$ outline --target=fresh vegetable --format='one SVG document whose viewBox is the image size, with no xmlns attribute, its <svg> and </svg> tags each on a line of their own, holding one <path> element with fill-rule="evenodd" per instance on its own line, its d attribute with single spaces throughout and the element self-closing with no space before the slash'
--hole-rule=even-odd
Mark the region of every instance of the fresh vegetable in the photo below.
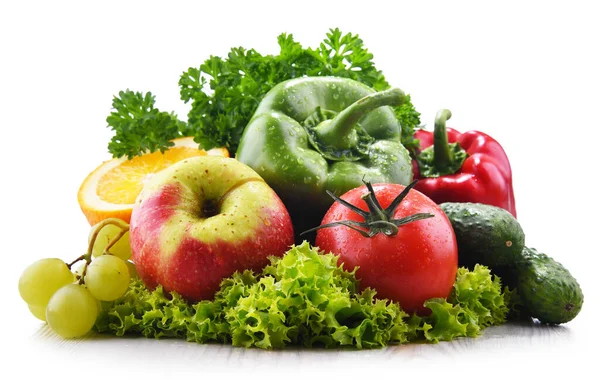
<svg viewBox="0 0 600 380">
<path fill-rule="evenodd" d="M 127 90 L 121 92 L 113 100 L 114 110 L 107 119 L 108 126 L 115 132 L 108 148 L 114 157 L 126 156 L 130 158 L 148 151 L 163 151 L 171 145 L 170 140 L 183 136 L 194 136 L 196 142 L 205 148 L 225 147 L 234 155 L 244 129 L 264 95 L 276 85 L 286 80 L 306 76 L 333 76 L 353 79 L 379 91 L 390 87 L 384 76 L 373 64 L 373 55 L 367 50 L 359 37 L 350 33 L 343 35 L 339 29 L 331 29 L 317 48 L 304 48 L 289 34 L 278 35 L 279 55 L 263 55 L 253 49 L 232 48 L 226 58 L 212 56 L 197 67 L 192 67 L 181 75 L 179 82 L 181 99 L 191 105 L 186 124 L 179 120 L 173 113 L 161 112 L 154 107 L 154 96 L 150 93 L 142 94 Z M 414 129 L 421 123 L 408 94 L 405 102 L 393 109 L 402 127 L 402 143 L 409 149 L 415 149 L 419 146 L 413 135 Z"/>
<path fill-rule="evenodd" d="M 362 184 L 362 178 L 367 177 L 372 181 L 396 183 L 408 185 L 412 178 L 411 160 L 409 153 L 400 142 L 401 127 L 390 106 L 398 106 L 407 100 L 402 90 L 394 89 L 377 92 L 363 84 L 349 79 L 330 77 L 309 77 L 285 81 L 276 86 L 264 97 L 244 132 L 236 155 L 237 159 L 253 168 L 280 195 L 290 214 L 297 232 L 318 224 L 332 203 L 327 191 L 340 195 Z"/>
<path fill-rule="evenodd" d="M 423 130 L 415 131 L 415 138 L 419 140 L 421 151 L 413 162 L 414 173 L 419 182 L 415 188 L 429 197 L 437 203 L 450 202 L 463 202 L 482 203 L 496 206 L 507 210 L 515 217 L 517 216 L 512 183 L 512 173 L 509 161 L 501 145 L 487 134 L 477 131 L 470 131 L 462 133 L 446 127 L 446 122 L 451 116 L 451 111 L 443 109 L 437 113 L 433 133 Z"/>
<path fill-rule="evenodd" d="M 132 281 L 128 293 L 112 303 L 104 303 L 95 327 L 97 331 L 118 335 L 139 334 L 149 338 L 179 338 L 201 343 L 212 342 L 230 342 L 236 346 L 270 349 L 292 345 L 333 347 L 350 346 L 369 348 L 414 341 L 441 341 L 463 336 L 478 336 L 486 326 L 504 323 L 508 307 L 504 300 L 508 293 L 502 291 L 499 278 L 492 276 L 487 268 L 478 265 L 473 271 L 461 268 L 448 301 L 439 298 L 426 301 L 432 312 L 428 317 L 410 316 L 402 311 L 397 303 L 375 298 L 376 292 L 370 288 L 358 293 L 359 284 L 354 270 L 349 271 L 338 264 L 338 256 L 326 253 L 305 242 L 289 249 L 283 257 L 272 257 L 271 262 L 258 276 L 250 271 L 237 272 L 223 281 L 213 300 L 201 301 L 193 305 L 186 302 L 176 292 L 166 293 L 160 286 L 150 292 L 141 281 Z"/>
<path fill-rule="evenodd" d="M 474 337 L 479 336 L 484 328 L 505 323 L 510 310 L 514 306 L 509 302 L 513 301 L 514 293 L 509 289 L 505 287 L 503 292 L 500 277 L 491 274 L 490 270 L 486 266 L 476 265 L 472 270 L 462 267 L 457 270 L 457 277 L 448 299 L 438 298 L 428 300 L 424 303 L 425 307 L 431 310 L 431 314 L 426 317 L 419 317 L 414 313 L 408 322 L 411 326 L 410 331 L 414 335 L 410 340 L 421 338 L 434 342 L 451 340 L 457 337 Z"/>
<path fill-rule="evenodd" d="M 216 148 L 208 150 L 199 149 L 198 144 L 194 142 L 192 138 L 181 138 L 171 141 L 172 146 L 164 152 L 144 153 L 129 160 L 124 157 L 103 162 L 85 178 L 78 191 L 78 200 L 81 210 L 91 226 L 110 218 L 118 218 L 129 224 L 134 202 L 147 180 L 158 172 L 174 163 L 190 157 L 210 155 L 229 157 L 229 152 L 224 148 Z"/>
<path fill-rule="evenodd" d="M 491 271 L 502 278 L 505 284 L 516 291 L 515 310 L 522 317 L 533 317 L 545 323 L 557 324 L 569 322 L 580 312 L 583 301 L 583 293 L 577 281 L 564 266 L 547 255 L 525 245 L 525 235 L 518 221 L 507 211 L 498 207 L 482 204 L 449 202 L 440 204 L 441 209 L 445 212 L 451 222 L 456 236 L 458 247 L 459 265 L 471 268 L 480 264 L 487 266 Z"/>
<path fill-rule="evenodd" d="M 582 307 L 584 298 L 583 293 L 577 281 L 564 266 L 544 253 L 538 252 L 535 248 L 525 247 L 522 252 L 521 260 L 508 270 L 515 275 L 518 292 L 527 314 L 543 323 L 558 324 L 569 322 L 577 316 Z"/>
<path fill-rule="evenodd" d="M 173 139 L 180 137 L 185 130 L 186 124 L 178 119 L 174 113 L 162 112 L 155 108 L 155 97 L 149 92 L 144 94 L 127 90 L 119 92 L 119 96 L 113 98 L 112 106 L 113 110 L 106 120 L 110 128 L 115 131 L 115 135 L 108 144 L 108 149 L 116 159 L 125 156 L 130 160 L 135 156 L 157 151 L 163 152 L 175 146 Z"/>
<path fill-rule="evenodd" d="M 521 226 L 514 216 L 504 209 L 494 206 L 478 203 L 469 203 L 446 202 L 439 205 L 449 219 L 455 232 L 458 248 L 459 265 L 472 268 L 477 264 L 481 264 L 493 268 L 515 264 L 520 259 L 525 245 L 525 235 Z"/>
<path fill-rule="evenodd" d="M 130 229 L 130 239 L 133 257 L 138 273 L 147 286 L 153 288 L 160 284 L 168 291 L 175 291 L 188 300 L 212 299 L 222 280 L 235 272 L 247 269 L 259 270 L 269 263 L 268 256 L 281 256 L 293 242 L 293 230 L 290 217 L 278 196 L 254 170 L 233 158 L 206 155 L 201 157 L 192 157 L 176 163 L 156 174 L 146 183 L 133 208 Z"/>
<path fill-rule="evenodd" d="M 450 222 L 439 206 L 421 193 L 411 189 L 415 182 L 408 186 L 387 183 L 372 185 L 365 181 L 365 185 L 351 190 L 340 197 L 330 194 L 337 202 L 333 204 L 324 217 L 321 225 L 317 227 L 316 245 L 325 251 L 339 255 L 342 263 L 348 268 L 358 267 L 357 274 L 362 286 L 374 288 L 380 296 L 400 303 L 402 309 L 408 312 L 429 313 L 423 302 L 431 298 L 445 298 L 449 296 L 457 273 L 458 254 L 456 239 Z"/>
<path fill-rule="evenodd" d="M 576 280 L 559 262 L 524 245 L 524 233 L 517 221 L 510 165 L 501 145 L 489 136 L 476 130 L 461 134 L 445 127 L 451 111 L 439 111 L 433 133 L 414 131 L 420 117 L 403 91 L 391 88 L 358 37 L 334 29 L 317 49 L 305 49 L 289 35 L 279 35 L 280 55 L 264 57 L 254 50 L 233 48 L 227 58 L 211 57 L 198 68 L 191 68 L 180 77 L 181 99 L 192 106 L 186 122 L 156 108 L 153 94 L 121 90 L 106 121 L 115 134 L 108 147 L 115 159 L 102 164 L 83 183 L 78 194 L 81 207 L 91 227 L 87 252 L 68 264 L 59 259 L 42 259 L 26 269 L 19 281 L 19 291 L 32 314 L 64 338 L 81 337 L 93 329 L 116 334 L 139 333 L 147 337 L 176 337 L 198 342 L 220 341 L 243 347 L 278 348 L 290 345 L 369 348 L 423 340 L 433 342 L 480 334 L 485 327 L 502 323 L 515 311 L 551 324 L 567 323 L 580 312 L 584 296 Z M 294 245 L 292 222 L 285 203 L 298 226 L 317 224 L 329 208 L 320 225 L 304 232 L 317 231 L 316 246 L 307 241 Z M 506 278 L 504 291 L 498 272 Z M 240 160 L 229 159 L 229 150 Z"/>
<path fill-rule="evenodd" d="M 34 317 L 47 322 L 51 329 L 63 338 L 71 338 L 80 337 L 88 333 L 94 325 L 99 311 L 100 300 L 112 301 L 122 296 L 127 290 L 131 279 L 135 270 L 130 263 L 117 256 L 111 254 L 112 249 L 118 245 L 121 254 L 126 251 L 124 238 L 130 227 L 120 219 L 111 218 L 103 221 L 91 229 L 87 252 L 68 264 L 57 258 L 39 260 L 28 267 L 22 274 L 19 281 L 19 291 Z M 96 247 L 101 247 L 102 253 L 98 255 L 93 254 Z M 83 266 L 72 268 L 75 264 L 83 261 Z M 115 228 L 104 228 L 108 226 Z"/>
</svg>

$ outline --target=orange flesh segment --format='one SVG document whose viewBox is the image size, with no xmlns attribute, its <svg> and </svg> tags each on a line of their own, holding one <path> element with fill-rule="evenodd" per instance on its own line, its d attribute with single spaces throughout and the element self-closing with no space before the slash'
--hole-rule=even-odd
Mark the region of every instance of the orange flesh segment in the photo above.
<svg viewBox="0 0 600 380">
<path fill-rule="evenodd" d="M 120 164 L 103 175 L 98 184 L 97 193 L 100 198 L 107 202 L 115 204 L 133 204 L 138 195 L 141 191 L 146 181 L 155 173 L 166 168 L 179 161 L 190 157 L 207 155 L 206 151 L 195 148 L 187 147 L 173 147 L 163 153 L 157 152 L 146 154 L 142 156 L 137 156 Z"/>
</svg>

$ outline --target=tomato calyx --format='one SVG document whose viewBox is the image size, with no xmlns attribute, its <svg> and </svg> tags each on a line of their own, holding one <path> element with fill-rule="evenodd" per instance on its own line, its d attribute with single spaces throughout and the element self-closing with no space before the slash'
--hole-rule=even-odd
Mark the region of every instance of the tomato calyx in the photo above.
<svg viewBox="0 0 600 380">
<path fill-rule="evenodd" d="M 342 225 L 352 229 L 358 232 L 364 237 L 370 238 L 382 232 L 385 236 L 395 236 L 398 232 L 400 226 L 419 220 L 435 217 L 430 213 L 418 213 L 397 219 L 393 217 L 396 209 L 419 180 L 415 180 L 410 184 L 392 201 L 388 207 L 384 209 L 379 202 L 371 183 L 363 179 L 363 182 L 369 191 L 361 196 L 367 205 L 370 211 L 366 211 L 346 201 L 327 190 L 327 194 L 332 197 L 335 201 L 350 209 L 365 219 L 361 222 L 350 220 L 346 220 L 323 224 L 300 233 L 303 234 L 321 229 Z"/>
</svg>

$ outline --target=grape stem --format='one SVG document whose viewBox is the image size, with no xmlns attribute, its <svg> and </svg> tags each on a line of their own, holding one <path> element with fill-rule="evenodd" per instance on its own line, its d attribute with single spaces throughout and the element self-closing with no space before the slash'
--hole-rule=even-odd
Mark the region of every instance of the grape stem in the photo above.
<svg viewBox="0 0 600 380">
<path fill-rule="evenodd" d="M 68 264 L 67 265 L 68 268 L 71 269 L 73 265 L 82 260 L 85 259 L 85 255 L 82 255 L 80 256 L 76 259 L 70 263 Z"/>
<path fill-rule="evenodd" d="M 108 218 L 97 224 L 95 227 L 89 242 L 87 253 L 83 256 L 89 256 L 91 262 L 92 250 L 99 233 L 105 226 L 111 224 L 119 227 L 121 231 L 108 243 L 103 253 L 110 253 L 109 250 L 125 233 L 129 231 L 129 224 L 119 219 L 115 218 Z"/>
<path fill-rule="evenodd" d="M 120 240 L 121 237 L 125 235 L 125 233 L 127 233 L 129 229 L 129 227 L 124 228 L 120 226 L 119 226 L 121 229 L 119 233 L 112 239 L 109 242 L 105 248 L 103 252 L 103 254 L 110 254 L 109 250 L 116 242 Z"/>
<path fill-rule="evenodd" d="M 86 261 L 83 268 L 81 275 L 78 282 L 79 285 L 84 285 L 85 282 L 84 279 L 87 271 L 88 265 L 89 264 L 91 260 L 89 262 L 86 258 Z"/>
<path fill-rule="evenodd" d="M 87 252 L 79 257 L 68 265 L 69 269 L 78 261 L 85 260 L 84 267 L 79 280 L 80 285 L 84 285 L 84 280 L 88 265 L 92 262 L 92 251 L 100 231 L 107 225 L 114 225 L 120 228 L 120 232 L 113 238 L 109 241 L 102 254 L 110 254 L 109 250 L 123 235 L 129 231 L 129 224 L 117 218 L 109 218 L 102 221 L 95 226 L 89 241 Z"/>
</svg>

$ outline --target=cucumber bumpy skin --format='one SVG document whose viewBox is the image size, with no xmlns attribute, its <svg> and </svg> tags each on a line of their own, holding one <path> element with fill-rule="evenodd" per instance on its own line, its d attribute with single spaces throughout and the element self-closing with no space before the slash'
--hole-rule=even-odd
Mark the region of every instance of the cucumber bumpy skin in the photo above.
<svg viewBox="0 0 600 380">
<path fill-rule="evenodd" d="M 478 203 L 460 202 L 446 202 L 439 205 L 450 220 L 456 236 L 459 256 L 459 266 L 472 268 L 477 264 L 481 264 L 493 269 L 498 267 L 511 266 L 521 259 L 521 253 L 525 245 L 525 235 L 518 221 L 507 211 L 499 207 Z"/>
<path fill-rule="evenodd" d="M 534 248 L 524 247 L 522 254 L 522 258 L 516 267 L 517 291 L 525 308 L 529 315 L 543 323 L 554 324 L 559 324 L 568 322 L 575 318 L 581 310 L 583 302 L 583 293 L 577 281 L 564 266 L 547 255 L 539 252 Z"/>
</svg>

